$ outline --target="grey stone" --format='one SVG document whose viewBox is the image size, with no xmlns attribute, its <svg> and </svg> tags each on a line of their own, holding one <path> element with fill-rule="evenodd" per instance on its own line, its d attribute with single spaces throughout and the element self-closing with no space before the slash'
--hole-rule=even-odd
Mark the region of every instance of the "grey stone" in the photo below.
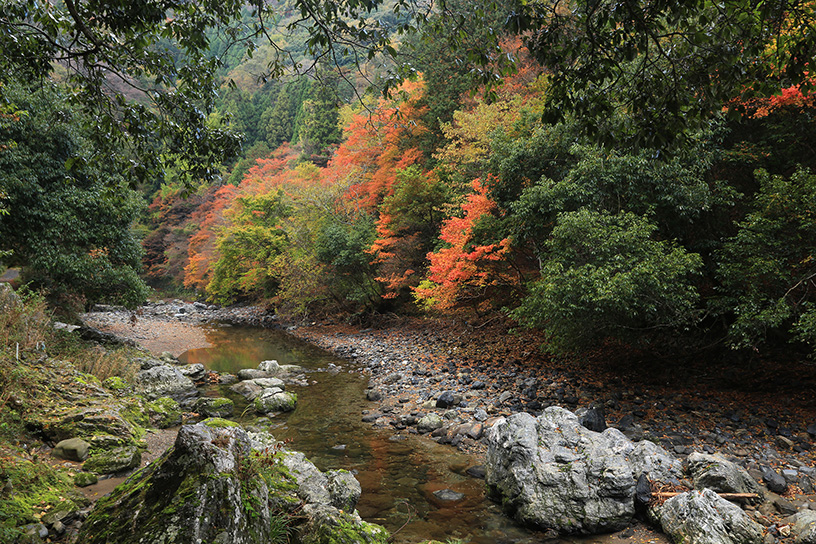
<svg viewBox="0 0 816 544">
<path fill-rule="evenodd" d="M 762 478 L 768 489 L 774 493 L 781 494 L 787 490 L 788 485 L 784 477 L 783 477 L 773 469 L 766 466 L 761 467 Z"/>
<path fill-rule="evenodd" d="M 240 369 L 237 374 L 238 378 L 242 380 L 251 380 L 257 378 L 264 378 L 275 377 L 274 373 L 258 369 Z"/>
<path fill-rule="evenodd" d="M 327 479 L 327 487 L 331 500 L 331 505 L 343 511 L 350 512 L 354 510 L 362 492 L 360 484 L 350 472 L 342 470 L 330 471 L 326 473 Z"/>
<path fill-rule="evenodd" d="M 84 440 L 76 437 L 60 441 L 54 448 L 51 453 L 52 456 L 68 460 L 81 462 L 88 458 L 89 452 L 90 444 Z"/>
<path fill-rule="evenodd" d="M 253 406 L 256 411 L 260 413 L 281 412 L 293 411 L 296 407 L 297 397 L 294 393 L 282 392 L 275 387 L 270 389 L 265 389 L 253 402 Z"/>
<path fill-rule="evenodd" d="M 137 372 L 135 379 L 135 392 L 146 397 L 151 400 L 166 396 L 180 401 L 195 396 L 197 392 L 195 385 L 191 379 L 181 373 L 178 367 L 166 365 L 159 365 Z"/>
<path fill-rule="evenodd" d="M 741 467 L 717 454 L 711 455 L 694 452 L 687 458 L 686 462 L 694 484 L 694 489 L 701 490 L 707 488 L 720 493 L 755 493 L 762 497 L 763 491 L 760 485 Z"/>
<path fill-rule="evenodd" d="M 487 470 L 486 481 L 491 497 L 501 502 L 505 510 L 519 522 L 534 527 L 554 530 L 562 534 L 578 533 L 591 534 L 621 530 L 631 521 L 635 513 L 634 499 L 636 479 L 643 473 L 652 480 L 675 481 L 681 477 L 681 463 L 652 442 L 631 443 L 620 431 L 611 428 L 599 433 L 586 429 L 575 414 L 559 407 L 549 407 L 537 419 L 526 413 L 518 413 L 498 420 L 487 432 Z"/>
<path fill-rule="evenodd" d="M 449 391 L 445 391 L 438 396 L 436 403 L 436 407 L 445 409 L 451 407 L 456 404 L 456 400 L 453 394 Z"/>
<path fill-rule="evenodd" d="M 763 540 L 763 527 L 748 517 L 742 509 L 720 497 L 710 489 L 696 490 L 668 499 L 654 514 L 659 521 L 663 530 L 672 541 L 687 544 L 760 544 Z"/>
<path fill-rule="evenodd" d="M 248 400 L 251 401 L 260 395 L 264 388 L 256 383 L 252 379 L 241 381 L 231 386 L 230 385 L 230 390 L 241 395 Z"/>
<path fill-rule="evenodd" d="M 206 374 L 206 371 L 204 365 L 200 363 L 194 363 L 196 364 L 182 365 L 178 366 L 178 370 L 184 375 L 188 377 L 193 380 L 200 380 L 204 378 Z"/>
<path fill-rule="evenodd" d="M 258 370 L 259 370 L 273 374 L 280 372 L 280 366 L 276 360 L 268 360 L 266 361 L 262 361 L 258 366 Z"/>
<path fill-rule="evenodd" d="M 795 515 L 793 523 L 792 532 L 795 544 L 816 544 L 816 511 L 810 510 L 802 510 Z"/>
<path fill-rule="evenodd" d="M 601 432 L 605 430 L 607 426 L 603 410 L 596 407 L 590 407 L 582 416 L 580 421 L 583 426 L 592 431 Z"/>
<path fill-rule="evenodd" d="M 448 489 L 433 491 L 433 495 L 439 500 L 443 502 L 452 502 L 459 501 L 465 498 L 465 494 Z"/>
<path fill-rule="evenodd" d="M 474 419 L 479 422 L 483 422 L 487 420 L 489 416 L 485 410 L 481 408 L 476 408 L 478 409 L 474 410 L 473 415 Z"/>
<path fill-rule="evenodd" d="M 443 420 L 438 414 L 434 413 L 429 413 L 418 420 L 417 425 L 417 429 L 421 432 L 430 432 L 440 428 L 443 426 Z"/>
</svg>

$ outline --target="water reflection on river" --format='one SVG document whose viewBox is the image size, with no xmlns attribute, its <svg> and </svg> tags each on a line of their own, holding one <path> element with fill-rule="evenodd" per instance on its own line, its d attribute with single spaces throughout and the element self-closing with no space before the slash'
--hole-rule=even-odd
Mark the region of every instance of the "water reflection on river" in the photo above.
<svg viewBox="0 0 816 544">
<path fill-rule="evenodd" d="M 207 331 L 207 339 L 214 347 L 187 351 L 180 359 L 188 363 L 201 363 L 210 370 L 234 373 L 243 368 L 255 368 L 261 360 L 274 359 L 283 364 L 298 364 L 312 371 L 308 373 L 309 386 L 290 388 L 299 395 L 295 412 L 274 416 L 271 430 L 278 440 L 291 439 L 290 448 L 304 452 L 321 470 L 344 469 L 354 472 L 362 487 L 362 496 L 357 508 L 363 518 L 382 525 L 392 532 L 398 531 L 393 540 L 398 543 L 415 543 L 430 539 L 444 540 L 457 538 L 477 544 L 545 542 L 543 535 L 531 533 L 516 526 L 504 516 L 496 505 L 485 499 L 484 482 L 465 475 L 464 471 L 477 461 L 450 447 L 391 429 L 376 429 L 360 420 L 362 410 L 375 407 L 364 399 L 364 392 L 368 379 L 356 365 L 339 359 L 322 350 L 277 331 L 224 327 L 217 327 Z M 440 503 L 431 493 L 446 488 L 465 493 L 466 499 L 453 503 Z M 236 412 L 241 414 L 247 403 L 223 389 L 212 389 L 208 394 L 229 396 L 236 401 Z M 328 371 L 330 364 L 339 366 L 343 371 Z"/>
</svg>

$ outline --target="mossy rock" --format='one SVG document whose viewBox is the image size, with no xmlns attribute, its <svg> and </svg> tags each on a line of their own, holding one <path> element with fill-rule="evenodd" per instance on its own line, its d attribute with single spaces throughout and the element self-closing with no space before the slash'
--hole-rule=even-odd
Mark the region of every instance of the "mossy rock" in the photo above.
<svg viewBox="0 0 816 544">
<path fill-rule="evenodd" d="M 212 417 L 223 418 L 232 415 L 234 411 L 234 404 L 232 400 L 221 397 L 216 398 L 208 397 L 205 397 L 198 399 L 194 405 L 194 410 L 204 417 Z"/>
<path fill-rule="evenodd" d="M 138 467 L 141 461 L 141 453 L 138 447 L 134 446 L 119 446 L 109 450 L 95 451 L 87 461 L 83 465 L 83 471 L 92 472 L 99 474 L 110 474 L 129 470 Z"/>
<path fill-rule="evenodd" d="M 96 484 L 98 482 L 98 478 L 95 474 L 88 472 L 79 472 L 74 477 L 74 484 L 78 487 L 85 487 Z"/>
<path fill-rule="evenodd" d="M 201 422 L 208 427 L 213 428 L 222 428 L 237 427 L 241 427 L 241 425 L 233 421 L 228 420 L 221 418 L 213 417 L 215 418 L 209 418 Z"/>
<path fill-rule="evenodd" d="M 259 413 L 282 412 L 294 411 L 297 401 L 297 395 L 289 392 L 276 392 L 276 393 L 265 395 L 263 393 L 253 401 L 253 408 Z"/>
<path fill-rule="evenodd" d="M 182 421 L 182 413 L 179 403 L 175 400 L 169 397 L 161 397 L 146 404 L 146 409 L 150 422 L 156 427 L 162 429 L 175 426 L 180 425 Z"/>
<path fill-rule="evenodd" d="M 102 384 L 104 387 L 115 392 L 124 392 L 130 389 L 130 387 L 121 377 L 115 376 L 111 376 L 103 381 Z"/>
<path fill-rule="evenodd" d="M 340 511 L 324 505 L 307 505 L 303 510 L 308 519 L 303 535 L 302 544 L 387 544 L 389 533 L 381 526 L 363 521 L 356 512 L 351 513 Z"/>
</svg>

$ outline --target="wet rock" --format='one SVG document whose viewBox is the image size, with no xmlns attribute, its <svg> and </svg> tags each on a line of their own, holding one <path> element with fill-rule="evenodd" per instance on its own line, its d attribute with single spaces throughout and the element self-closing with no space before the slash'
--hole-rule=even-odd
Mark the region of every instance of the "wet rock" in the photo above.
<svg viewBox="0 0 816 544">
<path fill-rule="evenodd" d="M 459 501 L 465 498 L 465 494 L 448 489 L 441 489 L 433 492 L 434 497 L 436 497 L 439 501 L 444 502 L 452 502 Z"/>
<path fill-rule="evenodd" d="M 481 479 L 485 479 L 486 475 L 486 468 L 482 465 L 477 465 L 469 468 L 465 472 L 470 476 L 474 478 Z"/>
<path fill-rule="evenodd" d="M 661 448 L 650 442 L 631 443 L 618 429 L 608 429 L 600 434 L 582 427 L 576 415 L 560 407 L 549 407 L 537 419 L 526 413 L 518 413 L 498 420 L 488 432 L 487 471 L 486 483 L 491 497 L 501 502 L 505 510 L 521 523 L 544 529 L 552 529 L 563 534 L 576 533 L 591 534 L 619 530 L 625 527 L 635 515 L 634 499 L 636 479 L 644 472 L 651 479 L 663 481 L 677 480 L 681 474 L 681 464 Z"/>
<path fill-rule="evenodd" d="M 763 542 L 763 527 L 748 517 L 742 509 L 722 498 L 709 488 L 701 491 L 696 490 L 670 498 L 653 514 L 659 522 L 663 530 L 673 541 L 688 544 L 759 544 Z"/>
<path fill-rule="evenodd" d="M 183 375 L 177 366 L 159 365 L 137 373 L 135 379 L 135 393 L 144 396 L 150 400 L 154 400 L 160 397 L 170 397 L 180 401 L 198 395 L 194 382 L 188 377 Z"/>
<path fill-rule="evenodd" d="M 718 455 L 705 454 L 694 452 L 687 458 L 686 463 L 693 480 L 695 489 L 701 490 L 707 488 L 720 493 L 755 493 L 762 497 L 763 491 L 760 485 L 741 467 Z"/>
<path fill-rule="evenodd" d="M 51 453 L 52 456 L 68 460 L 81 462 L 88 458 L 89 452 L 90 444 L 80 438 L 71 438 L 58 442 Z"/>
<path fill-rule="evenodd" d="M 215 398 L 211 397 L 201 397 L 195 403 L 193 409 L 202 416 L 207 417 L 215 417 L 224 418 L 230 416 L 234 411 L 234 404 L 232 400 L 226 398 L 220 397 Z"/>
<path fill-rule="evenodd" d="M 449 391 L 445 391 L 438 396 L 436 403 L 436 407 L 444 409 L 454 406 L 456 403 L 456 399 L 453 394 Z"/>
<path fill-rule="evenodd" d="M 788 485 L 784 477 L 783 477 L 773 469 L 766 466 L 761 467 L 762 478 L 765 484 L 772 493 L 783 494 L 787 489 Z"/>
<path fill-rule="evenodd" d="M 372 423 L 379 419 L 379 418 L 383 417 L 383 413 L 379 412 L 373 412 L 371 413 L 366 414 L 362 417 L 362 421 L 368 423 Z"/>
<path fill-rule="evenodd" d="M 264 389 L 259 396 L 253 402 L 253 406 L 256 412 L 266 414 L 272 412 L 286 412 L 295 410 L 297 399 L 297 395 L 289 392 L 281 392 L 278 388 Z"/>
</svg>

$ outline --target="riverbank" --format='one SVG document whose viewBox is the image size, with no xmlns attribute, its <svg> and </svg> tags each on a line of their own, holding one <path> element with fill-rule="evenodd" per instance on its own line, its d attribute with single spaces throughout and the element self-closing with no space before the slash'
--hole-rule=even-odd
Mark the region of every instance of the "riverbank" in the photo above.
<svg viewBox="0 0 816 544">
<path fill-rule="evenodd" d="M 200 323 L 213 319 L 243 324 L 281 327 L 297 337 L 363 365 L 370 373 L 369 406 L 360 417 L 374 425 L 415 433 L 428 433 L 432 439 L 480 456 L 484 449 L 482 435 L 494 418 L 520 411 L 538 412 L 554 403 L 576 411 L 593 405 L 603 410 L 607 422 L 633 438 L 656 441 L 681 458 L 693 451 L 719 453 L 745 467 L 759 482 L 764 480 L 763 470 L 771 469 L 784 481 L 786 492 L 773 498 L 774 510 L 760 512 L 767 528 L 778 525 L 783 517 L 800 508 L 812 508 L 813 477 L 816 472 L 813 453 L 814 413 L 810 376 L 791 377 L 800 369 L 787 367 L 788 375 L 769 376 L 761 369 L 730 382 L 725 368 L 712 364 L 689 365 L 684 368 L 663 367 L 657 362 L 558 360 L 543 357 L 538 349 L 540 339 L 529 333 L 512 334 L 506 324 L 496 321 L 479 326 L 452 320 L 403 319 L 380 323 L 377 328 L 360 329 L 330 322 L 283 326 L 257 308 L 217 309 L 176 303 L 147 306 L 136 321 L 161 338 L 166 323 L 194 333 Z M 124 313 L 104 312 L 89 316 L 89 321 L 99 326 L 125 320 Z M 444 415 L 440 425 L 434 431 L 418 425 L 420 419 L 431 412 Z M 131 330 L 145 336 L 145 331 L 133 326 Z M 178 342 L 178 333 L 167 341 Z"/>
</svg>

